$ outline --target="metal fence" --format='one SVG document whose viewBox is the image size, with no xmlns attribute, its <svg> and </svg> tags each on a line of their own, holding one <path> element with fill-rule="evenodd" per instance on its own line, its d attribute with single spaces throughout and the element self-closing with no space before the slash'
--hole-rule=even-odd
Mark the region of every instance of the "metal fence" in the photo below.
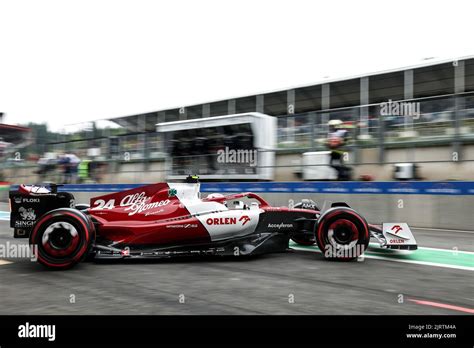
<svg viewBox="0 0 474 348">
<path fill-rule="evenodd" d="M 278 116 L 277 149 L 321 149 L 327 137 L 329 120 L 341 120 L 350 134 L 350 142 L 353 146 L 378 147 L 404 145 L 411 142 L 421 142 L 436 144 L 456 143 L 474 140 L 474 93 L 455 94 L 416 99 L 392 100 L 382 103 L 334 109 L 323 110 Z M 103 160 L 140 160 L 160 158 L 165 155 L 165 144 L 162 135 L 156 132 L 140 132 L 124 133 L 114 137 L 118 143 L 112 152 L 110 138 L 95 138 L 49 143 L 48 152 L 63 152 L 67 150 L 83 153 L 90 148 L 99 148 Z"/>
<path fill-rule="evenodd" d="M 328 122 L 337 119 L 343 121 L 347 126 L 354 144 L 374 147 L 389 144 L 401 144 L 415 140 L 422 140 L 435 143 L 440 140 L 455 141 L 474 138 L 474 93 L 446 95 L 420 99 L 392 100 L 382 103 L 336 109 L 332 109 L 278 117 L 278 129 L 277 142 L 279 148 L 317 148 L 326 137 L 328 130 Z"/>
<path fill-rule="evenodd" d="M 418 163 L 451 162 L 451 152 L 466 143 L 474 143 L 474 93 L 468 93 L 444 95 L 426 98 L 388 101 L 382 103 L 278 116 L 277 139 L 277 153 L 293 152 L 298 153 L 325 149 L 325 142 L 328 132 L 328 122 L 332 120 L 341 120 L 349 133 L 350 140 L 345 148 L 349 152 L 356 154 L 360 148 L 374 148 L 377 152 L 376 160 L 353 156 L 346 162 L 351 165 L 392 164 L 385 156 L 385 148 L 397 147 L 412 153 L 419 146 L 448 146 L 446 151 L 434 159 L 410 156 L 410 162 Z M 83 158 L 87 157 L 89 149 L 96 149 L 95 161 L 105 164 L 101 173 L 110 175 L 127 172 L 122 168 L 118 168 L 115 163 L 133 161 L 145 163 L 166 158 L 166 144 L 161 134 L 156 132 L 140 132 L 128 133 L 124 132 L 110 137 L 71 139 L 48 144 L 46 151 L 60 153 L 73 151 Z M 170 167 L 137 169 L 137 172 L 145 170 L 149 172 L 174 174 L 197 173 L 204 174 L 209 171 L 209 163 L 215 160 L 216 153 L 187 156 L 174 156 Z M 5 161 L 0 169 L 5 170 L 4 179 L 8 180 L 38 176 L 39 166 L 35 163 Z M 228 163 L 223 169 L 225 173 L 238 173 L 258 170 L 261 166 L 243 169 Z M 40 178 L 51 181 L 61 182 L 62 172 L 55 170 Z M 295 172 L 301 168 L 301 164 L 277 164 L 271 167 L 277 168 L 294 167 Z M 460 157 L 458 161 L 473 161 L 474 158 Z M 94 181 L 101 181 L 98 176 Z M 138 178 L 140 174 L 132 174 Z"/>
</svg>

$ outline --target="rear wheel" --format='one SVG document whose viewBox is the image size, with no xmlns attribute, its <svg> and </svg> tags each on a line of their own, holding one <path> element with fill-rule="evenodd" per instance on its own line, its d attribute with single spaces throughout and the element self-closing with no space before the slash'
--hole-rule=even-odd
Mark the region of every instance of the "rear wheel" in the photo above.
<svg viewBox="0 0 474 348">
<path fill-rule="evenodd" d="M 95 239 L 95 232 L 94 227 L 89 217 L 78 210 L 66 208 L 62 208 L 50 212 L 44 215 L 37 223 L 30 237 L 30 244 L 38 247 L 36 255 L 38 262 L 48 267 L 58 269 L 65 269 L 70 268 L 83 260 L 88 254 Z"/>
<path fill-rule="evenodd" d="M 346 261 L 355 259 L 363 254 L 368 246 L 370 238 L 368 225 L 365 219 L 352 209 L 345 207 L 338 207 L 327 210 L 320 218 L 316 227 L 316 237 L 318 245 L 322 252 L 325 258 Z"/>
</svg>

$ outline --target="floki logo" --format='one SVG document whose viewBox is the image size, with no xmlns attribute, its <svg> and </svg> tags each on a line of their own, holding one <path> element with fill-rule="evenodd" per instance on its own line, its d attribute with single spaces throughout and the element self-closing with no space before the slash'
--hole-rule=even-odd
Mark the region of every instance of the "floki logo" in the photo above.
<svg viewBox="0 0 474 348">
<path fill-rule="evenodd" d="M 40 199 L 39 198 L 25 197 L 14 197 L 14 201 L 16 204 L 27 203 L 39 203 L 40 201 Z"/>
<path fill-rule="evenodd" d="M 18 338 L 47 338 L 49 342 L 55 341 L 56 334 L 56 329 L 55 325 L 37 325 L 26 322 L 25 324 L 18 327 Z"/>
</svg>

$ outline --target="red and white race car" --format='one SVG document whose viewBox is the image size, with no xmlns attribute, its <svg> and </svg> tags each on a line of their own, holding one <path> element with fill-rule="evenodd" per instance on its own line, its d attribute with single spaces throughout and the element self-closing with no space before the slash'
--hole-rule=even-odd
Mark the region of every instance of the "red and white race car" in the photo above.
<svg viewBox="0 0 474 348">
<path fill-rule="evenodd" d="M 58 192 L 56 184 L 49 188 L 23 185 L 10 192 L 11 222 L 15 237 L 29 238 L 31 245 L 37 246 L 37 258 L 40 263 L 52 268 L 70 268 L 87 257 L 95 259 L 160 258 L 200 255 L 247 256 L 288 250 L 290 239 L 301 245 L 311 245 L 317 243 L 325 258 L 332 259 L 352 260 L 362 255 L 367 248 L 371 237 L 376 239 L 383 248 L 414 250 L 418 247 L 407 223 L 384 224 L 380 227 L 368 224 L 362 216 L 343 202 L 327 204 L 327 209 L 320 210 L 312 200 L 304 200 L 293 207 L 274 207 L 257 194 L 249 192 L 227 195 L 217 193 L 201 198 L 199 181 L 194 177 L 188 177 L 187 183 L 158 183 L 92 198 L 89 205 L 75 204 L 74 196 L 67 192 Z"/>
</svg>

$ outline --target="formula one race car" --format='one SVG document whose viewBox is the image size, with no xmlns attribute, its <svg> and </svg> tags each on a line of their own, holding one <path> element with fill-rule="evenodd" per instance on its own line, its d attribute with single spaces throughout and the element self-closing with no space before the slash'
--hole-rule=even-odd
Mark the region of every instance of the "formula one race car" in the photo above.
<svg viewBox="0 0 474 348">
<path fill-rule="evenodd" d="M 371 237 L 376 239 L 383 248 L 414 250 L 418 247 L 407 223 L 384 224 L 380 227 L 368 224 L 362 216 L 344 203 L 333 203 L 320 210 L 312 200 L 304 200 L 293 207 L 273 207 L 261 197 L 251 192 L 226 195 L 216 193 L 200 198 L 200 185 L 196 177 L 188 177 L 187 183 L 158 183 L 92 198 L 89 205 L 76 205 L 73 194 L 58 191 L 58 184 L 45 187 L 20 185 L 18 189 L 10 192 L 11 224 L 16 238 L 29 238 L 30 244 L 37 247 L 37 259 L 41 264 L 58 269 L 70 268 L 87 257 L 94 259 L 165 258 L 198 255 L 247 256 L 288 250 L 290 239 L 299 244 L 310 245 L 317 243 L 326 259 L 352 260 L 362 255 L 367 248 Z"/>
</svg>

